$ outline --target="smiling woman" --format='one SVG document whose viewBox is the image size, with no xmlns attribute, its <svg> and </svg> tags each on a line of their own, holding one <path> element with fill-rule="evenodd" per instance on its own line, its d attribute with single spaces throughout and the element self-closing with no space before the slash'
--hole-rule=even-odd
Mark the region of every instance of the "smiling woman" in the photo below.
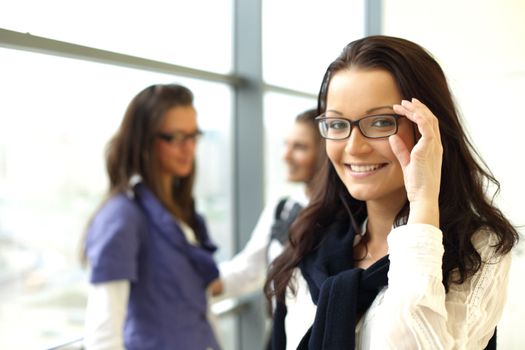
<svg viewBox="0 0 525 350">
<path fill-rule="evenodd" d="M 339 177 L 343 182 L 351 195 L 358 200 L 367 201 L 382 202 L 391 206 L 397 206 L 396 212 L 400 210 L 406 199 L 406 195 L 401 167 L 388 142 L 388 137 L 397 133 L 411 149 L 414 143 L 412 128 L 412 124 L 409 119 L 399 117 L 369 116 L 378 113 L 393 113 L 392 106 L 402 99 L 391 74 L 386 71 L 377 69 L 371 70 L 348 69 L 339 72 L 333 76 L 327 96 L 327 116 L 333 115 L 358 116 L 352 123 L 358 123 L 359 129 L 352 132 L 352 127 L 347 127 L 347 137 L 327 140 L 327 153 Z M 380 125 L 372 129 L 376 124 L 366 123 L 371 120 Z M 386 133 L 384 126 L 385 121 L 391 121 L 387 125 Z"/>
<path fill-rule="evenodd" d="M 290 243 L 276 260 L 269 271 L 265 287 L 268 299 L 278 299 L 274 317 L 273 350 L 288 349 L 287 309 L 299 269 L 317 306 L 316 314 L 297 349 L 410 349 L 495 348 L 496 329 L 504 307 L 512 249 L 519 238 L 516 230 L 486 194 L 483 184 L 489 182 L 500 186 L 489 171 L 481 165 L 463 130 L 442 69 L 430 54 L 420 46 L 405 39 L 383 36 L 370 36 L 351 42 L 328 67 L 321 86 L 318 103 L 322 115 L 317 119 L 321 133 L 326 139 L 326 151 L 329 159 L 315 185 L 310 204 L 300 213 L 290 231 Z"/>
</svg>

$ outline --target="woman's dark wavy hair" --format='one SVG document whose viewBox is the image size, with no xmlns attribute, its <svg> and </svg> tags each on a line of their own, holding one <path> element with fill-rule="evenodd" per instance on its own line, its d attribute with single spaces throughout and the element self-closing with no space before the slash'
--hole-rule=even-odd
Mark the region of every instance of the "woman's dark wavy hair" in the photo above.
<svg viewBox="0 0 525 350">
<path fill-rule="evenodd" d="M 106 147 L 106 169 L 109 179 L 109 187 L 106 198 L 103 202 L 117 194 L 130 190 L 130 181 L 133 176 L 139 175 L 144 183 L 175 217 L 179 218 L 193 228 L 200 240 L 200 235 L 194 221 L 194 213 L 193 186 L 195 175 L 195 163 L 190 174 L 182 178 L 174 178 L 171 198 L 162 191 L 160 177 L 158 159 L 154 149 L 154 144 L 162 122 L 167 111 L 174 107 L 184 107 L 193 105 L 193 93 L 186 87 L 175 84 L 158 84 L 147 87 L 136 95 L 129 104 L 119 128 Z"/>
<path fill-rule="evenodd" d="M 484 228 L 496 233 L 498 240 L 494 250 L 501 255 L 508 253 L 518 241 L 518 232 L 493 203 L 493 196 L 489 198 L 486 193 L 490 185 L 495 185 L 494 197 L 499 191 L 500 185 L 474 148 L 464 131 L 443 71 L 434 58 L 423 47 L 404 39 L 385 36 L 370 36 L 351 42 L 328 68 L 324 76 L 318 97 L 318 113 L 323 113 L 326 108 L 327 93 L 332 77 L 340 71 L 348 69 L 380 69 L 388 71 L 394 78 L 403 99 L 409 100 L 414 97 L 426 105 L 438 117 L 443 149 L 442 175 L 439 199 L 440 222 L 445 250 L 443 258 L 443 283 L 447 289 L 450 282 L 460 284 L 478 271 L 482 264 L 481 257 L 472 244 L 472 236 L 479 230 Z M 275 297 L 283 302 L 288 286 L 294 289 L 291 281 L 293 273 L 305 256 L 319 245 L 326 230 L 334 221 L 347 220 L 355 225 L 366 217 L 365 203 L 354 198 L 350 195 L 330 162 L 326 160 L 322 171 L 316 182 L 310 205 L 302 211 L 290 229 L 289 243 L 281 256 L 276 259 L 270 268 L 265 286 L 265 292 L 268 299 Z M 405 224 L 409 208 L 407 203 L 397 216 L 395 225 Z M 452 277 L 451 272 L 456 270 L 458 274 Z"/>
</svg>

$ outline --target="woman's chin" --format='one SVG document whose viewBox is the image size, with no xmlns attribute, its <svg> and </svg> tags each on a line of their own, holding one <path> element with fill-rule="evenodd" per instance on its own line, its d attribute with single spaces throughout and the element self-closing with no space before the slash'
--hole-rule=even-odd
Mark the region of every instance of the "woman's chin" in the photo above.
<svg viewBox="0 0 525 350">
<path fill-rule="evenodd" d="M 181 178 L 189 176 L 192 170 L 192 167 L 190 166 L 188 167 L 181 167 L 173 171 L 173 175 L 177 177 L 181 177 Z"/>
</svg>

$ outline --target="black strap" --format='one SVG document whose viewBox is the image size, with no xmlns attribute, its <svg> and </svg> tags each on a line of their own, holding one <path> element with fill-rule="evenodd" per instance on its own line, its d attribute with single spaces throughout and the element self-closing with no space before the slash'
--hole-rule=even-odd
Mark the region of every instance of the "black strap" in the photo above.
<svg viewBox="0 0 525 350">
<path fill-rule="evenodd" d="M 281 218 L 281 214 L 287 201 L 288 201 L 288 197 L 286 197 L 281 199 L 276 207 L 275 213 L 274 216 L 274 220 L 280 220 Z"/>
<path fill-rule="evenodd" d="M 282 198 L 279 202 L 276 208 L 274 221 L 272 225 L 271 230 L 270 241 L 275 240 L 279 241 L 283 245 L 287 242 L 288 238 L 288 232 L 291 225 L 303 207 L 298 203 L 294 202 L 292 207 L 288 210 L 284 210 L 286 205 L 292 199 L 286 198 Z"/>
</svg>

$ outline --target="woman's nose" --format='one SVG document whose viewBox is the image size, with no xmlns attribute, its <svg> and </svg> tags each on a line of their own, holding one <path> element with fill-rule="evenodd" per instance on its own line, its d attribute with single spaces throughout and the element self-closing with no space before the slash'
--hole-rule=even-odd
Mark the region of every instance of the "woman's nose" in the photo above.
<svg viewBox="0 0 525 350">
<path fill-rule="evenodd" d="M 186 153 L 194 153 L 196 149 L 196 143 L 197 143 L 195 139 L 187 138 L 181 142 L 179 146 L 182 151 Z"/>
<path fill-rule="evenodd" d="M 370 152 L 372 148 L 371 147 L 369 141 L 362 133 L 357 125 L 352 128 L 350 136 L 346 141 L 345 151 L 350 154 L 361 154 Z"/>
</svg>

